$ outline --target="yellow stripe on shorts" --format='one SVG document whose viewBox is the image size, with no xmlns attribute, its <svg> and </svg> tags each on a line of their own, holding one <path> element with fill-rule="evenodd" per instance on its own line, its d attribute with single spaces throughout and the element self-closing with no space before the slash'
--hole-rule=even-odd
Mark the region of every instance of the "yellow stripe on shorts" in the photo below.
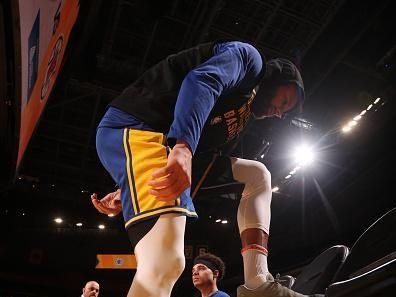
<svg viewBox="0 0 396 297">
<path fill-rule="evenodd" d="M 129 135 L 128 130 L 130 129 L 125 128 L 124 131 L 123 138 L 123 142 L 126 158 L 126 164 L 128 180 L 129 187 L 131 198 L 133 209 L 133 211 L 135 215 L 139 212 L 137 207 L 138 205 L 136 198 L 136 188 L 134 182 L 133 172 L 132 165 L 132 155 L 131 150 L 129 144 Z"/>
</svg>

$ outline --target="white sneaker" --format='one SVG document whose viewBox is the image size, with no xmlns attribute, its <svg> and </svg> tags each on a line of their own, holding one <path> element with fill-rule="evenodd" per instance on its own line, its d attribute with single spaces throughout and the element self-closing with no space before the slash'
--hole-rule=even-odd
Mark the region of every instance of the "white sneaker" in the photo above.
<svg viewBox="0 0 396 297">
<path fill-rule="evenodd" d="M 279 282 L 275 281 L 272 275 L 268 273 L 267 281 L 257 288 L 255 289 L 250 289 L 243 285 L 239 286 L 237 289 L 237 297 L 306 297 L 308 296 L 296 292 L 281 285 Z M 315 296 L 319 297 L 324 295 L 309 295 L 311 296 Z"/>
</svg>

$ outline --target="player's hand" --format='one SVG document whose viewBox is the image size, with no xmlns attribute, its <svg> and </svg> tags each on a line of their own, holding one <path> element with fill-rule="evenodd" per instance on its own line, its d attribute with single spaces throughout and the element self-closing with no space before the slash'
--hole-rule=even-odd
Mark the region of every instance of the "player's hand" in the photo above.
<svg viewBox="0 0 396 297">
<path fill-rule="evenodd" d="M 171 201 L 177 199 L 185 189 L 191 186 L 191 165 L 192 153 L 189 147 L 185 142 L 178 142 L 171 151 L 168 157 L 167 165 L 153 172 L 152 179 L 148 184 L 153 188 L 148 192 L 161 201 Z"/>
<path fill-rule="evenodd" d="M 109 215 L 110 214 L 116 215 L 120 213 L 122 209 L 121 200 L 120 195 L 121 197 L 121 192 L 119 188 L 117 191 L 110 193 L 109 192 L 106 196 L 99 200 L 96 193 L 91 194 L 91 200 L 92 202 L 94 207 L 101 213 Z"/>
</svg>

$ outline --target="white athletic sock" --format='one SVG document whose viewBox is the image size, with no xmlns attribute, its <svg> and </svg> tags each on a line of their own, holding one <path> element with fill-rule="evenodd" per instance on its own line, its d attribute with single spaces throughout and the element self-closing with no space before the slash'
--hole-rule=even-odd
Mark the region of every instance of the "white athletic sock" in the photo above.
<svg viewBox="0 0 396 297">
<path fill-rule="evenodd" d="M 267 274 L 269 273 L 268 268 L 267 259 L 267 255 L 266 255 L 259 251 L 254 249 L 248 249 L 242 253 L 243 259 L 244 269 L 244 273 L 245 285 L 250 289 L 254 289 L 258 287 L 263 284 L 266 280 Z"/>
</svg>

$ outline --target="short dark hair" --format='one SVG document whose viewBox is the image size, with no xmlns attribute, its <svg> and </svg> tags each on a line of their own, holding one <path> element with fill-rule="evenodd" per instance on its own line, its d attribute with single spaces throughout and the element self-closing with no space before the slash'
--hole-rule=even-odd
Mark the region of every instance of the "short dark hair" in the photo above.
<svg viewBox="0 0 396 297">
<path fill-rule="evenodd" d="M 225 273 L 225 265 L 222 259 L 219 257 L 215 255 L 210 253 L 205 253 L 207 254 L 200 255 L 195 258 L 193 262 L 193 266 L 199 263 L 206 265 L 209 269 L 213 270 L 217 270 L 219 271 L 219 275 L 217 279 L 219 281 L 224 277 Z"/>
</svg>

